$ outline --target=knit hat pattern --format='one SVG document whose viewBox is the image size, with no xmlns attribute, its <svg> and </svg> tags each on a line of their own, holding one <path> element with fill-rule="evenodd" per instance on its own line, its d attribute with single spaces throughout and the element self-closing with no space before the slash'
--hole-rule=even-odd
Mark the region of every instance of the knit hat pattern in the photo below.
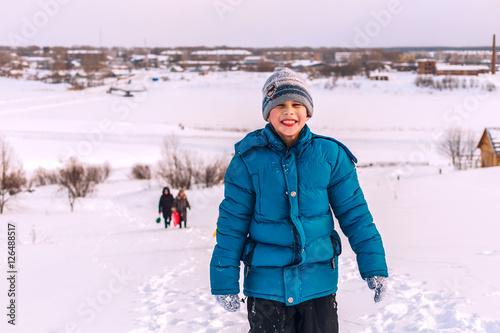
<svg viewBox="0 0 500 333">
<path fill-rule="evenodd" d="M 263 87 L 262 91 L 263 97 L 262 108 L 263 118 L 267 121 L 271 110 L 278 105 L 287 101 L 294 101 L 302 103 L 306 108 L 308 116 L 312 117 L 314 108 L 312 98 L 307 84 L 304 78 L 299 74 L 288 68 L 284 68 L 275 72 L 268 78 Z"/>
</svg>

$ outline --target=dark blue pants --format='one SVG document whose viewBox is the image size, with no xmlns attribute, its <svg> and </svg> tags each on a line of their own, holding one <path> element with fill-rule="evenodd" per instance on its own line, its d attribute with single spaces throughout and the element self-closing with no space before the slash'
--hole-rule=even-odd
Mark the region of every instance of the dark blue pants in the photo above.
<svg viewBox="0 0 500 333">
<path fill-rule="evenodd" d="M 338 325 L 337 304 L 335 294 L 326 296 L 303 302 L 294 306 L 287 306 L 283 303 L 275 301 L 253 297 L 249 297 L 247 302 L 248 316 L 250 327 L 249 333 L 338 333 Z"/>
<path fill-rule="evenodd" d="M 171 215 L 163 215 L 165 222 L 165 228 L 166 228 L 170 225 L 171 219 Z"/>
</svg>

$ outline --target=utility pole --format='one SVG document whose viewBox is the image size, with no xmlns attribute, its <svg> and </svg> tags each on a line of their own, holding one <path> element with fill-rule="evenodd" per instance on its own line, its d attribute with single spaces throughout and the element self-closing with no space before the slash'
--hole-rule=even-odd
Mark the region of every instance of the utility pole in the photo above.
<svg viewBox="0 0 500 333">
<path fill-rule="evenodd" d="M 150 53 L 148 49 L 147 48 L 147 40 L 148 39 L 144 38 L 144 47 L 146 51 L 145 60 L 145 69 L 148 70 L 149 70 L 149 53 Z"/>
<path fill-rule="evenodd" d="M 492 64 L 491 73 L 494 75 L 496 72 L 496 58 L 497 58 L 496 54 L 496 50 L 495 33 L 493 36 L 493 42 L 492 59 Z"/>
</svg>

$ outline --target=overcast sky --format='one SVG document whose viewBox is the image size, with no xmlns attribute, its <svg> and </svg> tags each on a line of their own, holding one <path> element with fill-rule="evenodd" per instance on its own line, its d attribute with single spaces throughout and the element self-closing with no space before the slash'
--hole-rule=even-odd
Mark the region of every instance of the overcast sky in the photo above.
<svg viewBox="0 0 500 333">
<path fill-rule="evenodd" d="M 470 46 L 490 46 L 494 32 L 500 37 L 500 0 L 311 0 L 307 1 L 289 0 L 1 0 L 0 19 L 0 45 L 72 46 L 77 45 L 141 47 L 212 46 L 273 47 L 291 46 L 332 47 Z"/>
</svg>

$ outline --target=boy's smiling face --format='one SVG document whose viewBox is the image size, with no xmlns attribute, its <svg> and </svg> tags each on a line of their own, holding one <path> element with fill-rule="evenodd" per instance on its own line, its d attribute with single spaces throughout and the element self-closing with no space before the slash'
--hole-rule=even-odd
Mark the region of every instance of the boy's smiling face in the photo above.
<svg viewBox="0 0 500 333">
<path fill-rule="evenodd" d="M 307 109 L 303 104 L 293 101 L 286 101 L 286 102 L 279 104 L 270 111 L 269 116 L 267 120 L 271 123 L 277 133 L 288 147 L 292 146 L 298 138 L 300 133 L 306 122 L 310 118 L 307 114 Z"/>
</svg>

